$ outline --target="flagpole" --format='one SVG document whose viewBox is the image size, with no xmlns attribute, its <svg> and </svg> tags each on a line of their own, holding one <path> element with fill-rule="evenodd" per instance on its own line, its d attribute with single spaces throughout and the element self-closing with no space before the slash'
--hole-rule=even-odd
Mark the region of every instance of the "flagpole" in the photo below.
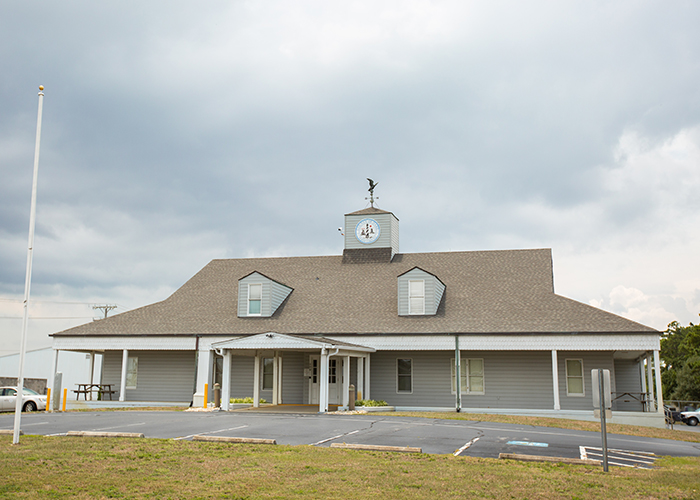
<svg viewBox="0 0 700 500">
<path fill-rule="evenodd" d="M 32 265 L 34 238 L 36 215 L 36 204 L 38 177 L 38 170 L 43 104 L 43 86 L 39 86 L 39 98 L 34 163 L 29 232 L 25 284 L 25 290 L 23 308 L 24 308 L 19 358 L 19 368 L 13 438 L 13 444 L 19 444 L 21 413 L 23 404 L 24 368 L 24 361 L 26 349 L 26 344 L 28 317 L 28 304 L 30 293 Z"/>
</svg>

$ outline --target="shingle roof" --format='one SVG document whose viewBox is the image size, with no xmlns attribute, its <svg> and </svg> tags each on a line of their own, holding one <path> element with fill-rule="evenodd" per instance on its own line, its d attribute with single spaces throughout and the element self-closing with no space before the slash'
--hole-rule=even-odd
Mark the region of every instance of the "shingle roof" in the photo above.
<svg viewBox="0 0 700 500">
<path fill-rule="evenodd" d="M 255 334 L 267 332 L 332 335 L 347 334 L 533 333 L 654 333 L 652 328 L 553 293 L 552 255 L 549 249 L 397 254 L 391 262 L 343 263 L 343 256 L 264 258 L 213 260 L 166 300 L 55 334 L 59 336 L 91 335 Z M 397 308 L 397 277 L 416 266 L 438 277 L 447 286 L 436 316 L 399 316 Z M 256 271 L 295 289 L 272 317 L 238 318 L 237 313 L 238 280 Z"/>
</svg>

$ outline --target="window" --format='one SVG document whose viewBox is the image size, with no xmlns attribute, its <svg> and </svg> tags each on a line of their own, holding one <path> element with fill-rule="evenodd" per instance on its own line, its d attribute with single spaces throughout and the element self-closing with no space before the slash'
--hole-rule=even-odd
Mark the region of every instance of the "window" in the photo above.
<svg viewBox="0 0 700 500">
<path fill-rule="evenodd" d="M 484 363 L 482 358 L 460 358 L 460 369 L 461 375 L 460 379 L 461 393 L 468 394 L 484 394 Z M 451 358 L 451 392 L 456 393 L 455 380 L 455 358 Z"/>
<path fill-rule="evenodd" d="M 397 359 L 397 392 L 402 393 L 412 393 L 412 359 Z"/>
<path fill-rule="evenodd" d="M 567 392 L 567 396 L 584 396 L 583 364 L 582 359 L 566 359 L 566 370 Z"/>
<path fill-rule="evenodd" d="M 262 284 L 258 283 L 259 284 L 248 284 L 248 315 L 261 315 Z"/>
<path fill-rule="evenodd" d="M 262 377 L 262 390 L 273 390 L 274 366 L 274 358 L 263 358 L 263 364 L 262 368 L 263 372 Z"/>
<path fill-rule="evenodd" d="M 329 362 L 329 376 L 328 383 L 331 384 L 336 384 L 337 382 L 337 360 L 335 359 L 329 359 L 328 364 Z"/>
<path fill-rule="evenodd" d="M 126 386 L 127 389 L 136 389 L 137 387 L 138 361 L 138 357 L 128 357 L 127 360 Z"/>
<path fill-rule="evenodd" d="M 409 280 L 408 284 L 409 294 L 409 314 L 425 314 L 425 307 L 424 280 Z"/>
</svg>

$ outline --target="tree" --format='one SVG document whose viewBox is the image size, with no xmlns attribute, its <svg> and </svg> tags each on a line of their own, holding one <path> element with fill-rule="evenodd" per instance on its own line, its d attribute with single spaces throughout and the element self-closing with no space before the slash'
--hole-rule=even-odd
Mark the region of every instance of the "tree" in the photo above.
<svg viewBox="0 0 700 500">
<path fill-rule="evenodd" d="M 700 401 L 700 325 L 695 325 L 691 322 L 686 328 L 675 321 L 670 324 L 662 337 L 660 356 L 664 362 L 662 369 L 662 385 L 664 399 L 681 400 L 691 400 Z"/>
</svg>

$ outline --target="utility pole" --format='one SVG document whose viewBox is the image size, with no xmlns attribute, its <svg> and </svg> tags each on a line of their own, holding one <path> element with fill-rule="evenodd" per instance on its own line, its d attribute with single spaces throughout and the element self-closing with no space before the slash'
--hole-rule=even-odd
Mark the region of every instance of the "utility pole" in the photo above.
<svg viewBox="0 0 700 500">
<path fill-rule="evenodd" d="M 104 310 L 104 319 L 106 319 L 109 311 L 117 308 L 117 305 L 95 305 L 97 306 L 93 306 L 93 310 L 98 310 L 96 309 Z"/>
</svg>

